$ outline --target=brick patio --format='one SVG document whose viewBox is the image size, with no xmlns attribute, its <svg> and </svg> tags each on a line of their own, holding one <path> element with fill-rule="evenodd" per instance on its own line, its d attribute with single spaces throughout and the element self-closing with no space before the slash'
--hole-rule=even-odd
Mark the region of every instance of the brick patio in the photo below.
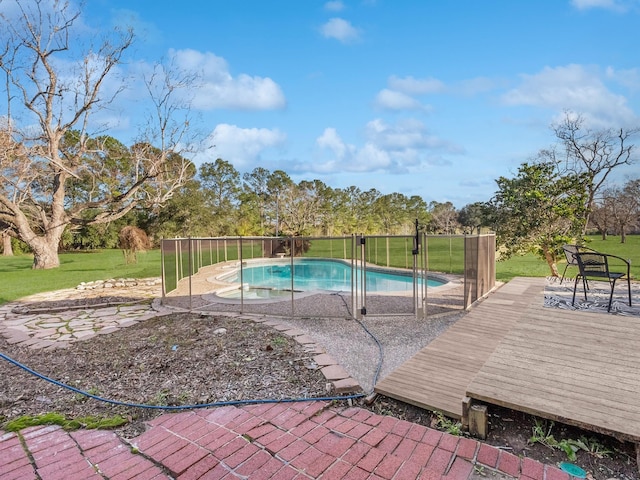
<svg viewBox="0 0 640 480">
<path fill-rule="evenodd" d="M 519 457 L 468 438 L 454 436 L 391 417 L 377 415 L 359 408 L 339 408 L 322 401 L 266 404 L 198 410 L 163 415 L 151 421 L 145 433 L 127 442 L 110 431 L 85 430 L 66 432 L 57 426 L 33 427 L 22 430 L 19 434 L 0 432 L 0 477 L 4 480 L 21 479 L 64 480 L 107 479 L 114 480 L 137 479 L 326 479 L 381 479 L 392 480 L 433 479 L 470 480 L 491 474 L 503 479 L 516 478 L 527 480 L 568 480 L 572 478 L 554 466 Z"/>
</svg>

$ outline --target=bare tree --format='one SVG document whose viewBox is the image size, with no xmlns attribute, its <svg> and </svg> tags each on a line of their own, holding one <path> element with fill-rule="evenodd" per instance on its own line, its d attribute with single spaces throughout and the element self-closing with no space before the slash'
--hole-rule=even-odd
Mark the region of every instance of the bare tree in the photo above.
<svg viewBox="0 0 640 480">
<path fill-rule="evenodd" d="M 592 130 L 585 127 L 583 117 L 567 111 L 563 120 L 559 123 L 552 126 L 556 136 L 562 143 L 566 152 L 566 170 L 575 174 L 585 174 L 588 180 L 586 186 L 587 190 L 586 213 L 584 228 L 588 225 L 591 208 L 594 204 L 597 193 L 603 186 L 614 169 L 623 165 L 630 165 L 636 161 L 636 147 L 630 140 L 640 132 L 640 127 L 628 128 Z"/>
<path fill-rule="evenodd" d="M 640 179 L 636 179 L 626 183 L 623 188 L 616 188 L 612 189 L 612 194 L 615 198 L 613 205 L 613 216 L 615 220 L 616 228 L 617 232 L 620 236 L 621 243 L 625 243 L 627 231 L 636 226 L 639 218 L 640 212 Z"/>
<path fill-rule="evenodd" d="M 322 202 L 321 191 L 322 182 L 318 180 L 314 182 L 303 181 L 297 185 L 293 183 L 285 186 L 279 193 L 280 197 L 279 203 L 280 217 L 279 215 L 280 229 L 285 235 L 310 235 L 318 224 L 321 213 Z"/>
<path fill-rule="evenodd" d="M 613 228 L 615 221 L 613 215 L 613 202 L 615 202 L 615 198 L 609 195 L 608 190 L 605 190 L 599 197 L 591 208 L 590 223 L 597 229 L 601 236 L 602 240 L 606 240 L 609 233 Z"/>
<path fill-rule="evenodd" d="M 81 48 L 83 41 L 76 34 L 81 12 L 73 10 L 67 1 L 13 0 L 18 9 L 0 12 L 0 66 L 7 78 L 7 116 L 1 130 L 0 165 L 0 223 L 7 226 L 8 234 L 24 241 L 34 253 L 34 269 L 54 268 L 59 265 L 58 246 L 66 227 L 109 222 L 123 216 L 138 204 L 155 205 L 169 198 L 174 190 L 185 181 L 191 169 L 179 149 L 189 122 L 175 122 L 177 90 L 184 84 L 171 81 L 166 69 L 159 67 L 145 81 L 152 100 L 153 115 L 139 141 L 132 148 L 126 148 L 110 136 L 100 135 L 92 114 L 111 105 L 124 86 L 106 87 L 134 38 L 131 30 L 115 30 L 96 47 Z"/>
<path fill-rule="evenodd" d="M 1 231 L 0 236 L 0 237 L 2 241 L 2 255 L 5 256 L 13 256 L 13 249 L 12 245 L 11 238 L 7 233 Z"/>
</svg>

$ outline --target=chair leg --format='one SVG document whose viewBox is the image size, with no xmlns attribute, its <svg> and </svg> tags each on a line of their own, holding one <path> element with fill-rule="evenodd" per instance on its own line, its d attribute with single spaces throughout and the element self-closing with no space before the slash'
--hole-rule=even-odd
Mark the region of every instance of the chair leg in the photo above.
<svg viewBox="0 0 640 480">
<path fill-rule="evenodd" d="M 606 311 L 610 312 L 611 307 L 612 303 L 612 299 L 615 287 L 616 280 L 615 278 L 611 284 L 611 289 L 608 307 L 608 310 Z"/>
<path fill-rule="evenodd" d="M 560 284 L 561 285 L 565 277 L 566 271 L 569 265 L 567 264 L 564 269 L 561 279 Z"/>
<path fill-rule="evenodd" d="M 584 296 L 584 300 L 587 301 L 587 295 L 588 285 L 586 277 L 582 277 L 583 283 Z"/>
<path fill-rule="evenodd" d="M 631 278 L 627 277 L 628 289 L 629 302 L 629 306 L 632 306 L 631 287 L 631 284 L 630 279 Z"/>
<path fill-rule="evenodd" d="M 579 275 L 577 275 L 574 282 L 574 286 L 572 302 L 572 307 L 575 303 L 575 299 L 577 287 L 578 282 L 579 278 Z"/>
</svg>

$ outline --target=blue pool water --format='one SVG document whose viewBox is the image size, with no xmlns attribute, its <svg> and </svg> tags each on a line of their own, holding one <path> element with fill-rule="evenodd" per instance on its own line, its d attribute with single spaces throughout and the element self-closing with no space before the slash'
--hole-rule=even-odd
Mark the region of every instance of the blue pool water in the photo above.
<svg viewBox="0 0 640 480">
<path fill-rule="evenodd" d="M 293 265 L 285 262 L 243 266 L 242 283 L 255 288 L 271 288 L 279 290 L 288 290 L 292 288 L 291 279 L 293 273 L 293 289 L 303 291 L 319 290 L 338 291 L 348 291 L 352 289 L 351 274 L 351 265 L 340 261 L 325 259 L 296 259 Z M 413 279 L 411 275 L 404 275 L 400 272 L 396 273 L 388 271 L 376 270 L 367 270 L 366 277 L 366 287 L 368 292 L 388 292 L 413 291 Z M 223 279 L 226 281 L 240 283 L 240 270 L 232 275 Z M 428 278 L 427 286 L 432 287 L 444 285 L 444 281 Z M 360 273 L 356 272 L 356 281 L 360 282 Z"/>
</svg>

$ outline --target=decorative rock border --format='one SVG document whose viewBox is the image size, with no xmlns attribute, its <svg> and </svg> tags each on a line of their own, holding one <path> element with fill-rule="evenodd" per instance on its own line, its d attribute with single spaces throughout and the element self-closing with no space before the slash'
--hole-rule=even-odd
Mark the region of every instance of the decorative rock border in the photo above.
<svg viewBox="0 0 640 480">
<path fill-rule="evenodd" d="M 75 289 L 80 291 L 100 289 L 119 288 L 129 288 L 141 286 L 156 286 L 162 284 L 162 279 L 158 277 L 156 278 L 141 279 L 127 278 L 99 280 L 88 282 L 81 282 Z"/>
<path fill-rule="evenodd" d="M 241 316 L 243 318 L 267 325 L 287 336 L 291 338 L 304 347 L 305 351 L 310 354 L 316 354 L 313 358 L 313 362 L 322 373 L 330 386 L 329 393 L 342 394 L 361 393 L 363 390 L 360 384 L 330 355 L 321 346 L 316 343 L 314 339 L 302 331 L 283 324 L 276 319 L 247 316 Z"/>
</svg>

